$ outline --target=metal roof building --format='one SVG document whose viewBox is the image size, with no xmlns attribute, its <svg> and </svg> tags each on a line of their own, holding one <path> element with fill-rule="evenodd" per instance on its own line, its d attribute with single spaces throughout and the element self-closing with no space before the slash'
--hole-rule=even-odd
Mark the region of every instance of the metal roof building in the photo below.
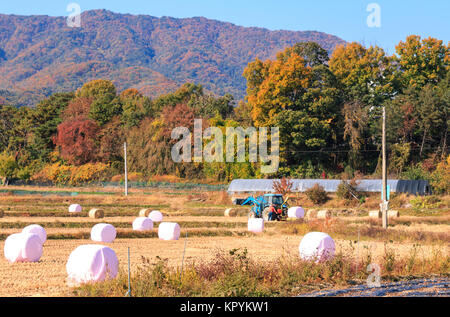
<svg viewBox="0 0 450 317">
<path fill-rule="evenodd" d="M 231 182 L 228 188 L 228 193 L 231 194 L 261 192 L 269 193 L 274 192 L 273 183 L 278 179 L 236 179 Z M 387 183 L 390 192 L 397 193 L 405 193 L 417 195 L 426 195 L 431 194 L 431 188 L 428 181 L 420 180 L 388 180 Z M 292 192 L 303 192 L 317 184 L 324 187 L 325 191 L 330 192 L 335 192 L 342 180 L 314 179 L 291 179 L 290 181 L 293 183 Z M 381 192 L 382 184 L 382 179 L 370 179 L 368 180 L 357 180 L 356 190 L 363 192 Z"/>
</svg>

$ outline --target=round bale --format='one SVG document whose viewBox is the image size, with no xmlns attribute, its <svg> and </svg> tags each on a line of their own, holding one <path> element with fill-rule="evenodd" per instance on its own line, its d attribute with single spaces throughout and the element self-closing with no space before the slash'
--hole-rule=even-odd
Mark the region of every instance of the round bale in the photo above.
<svg viewBox="0 0 450 317">
<path fill-rule="evenodd" d="M 288 218 L 300 219 L 305 217 L 305 212 L 303 208 L 298 206 L 294 206 L 296 207 L 290 207 L 288 210 Z"/>
<path fill-rule="evenodd" d="M 103 281 L 106 279 L 111 279 L 116 277 L 118 273 L 119 262 L 115 252 L 111 248 L 101 245 L 89 244 L 79 246 L 70 254 L 66 266 L 66 270 L 68 274 L 67 283 L 71 286 L 75 286 L 83 283 L 98 282 Z"/>
<path fill-rule="evenodd" d="M 180 235 L 180 229 L 181 231 L 179 224 L 171 222 L 164 222 L 159 225 L 158 230 L 158 238 L 162 240 L 178 240 Z"/>
<path fill-rule="evenodd" d="M 145 209 L 141 209 L 139 212 L 139 217 L 148 217 L 150 213 L 151 210 L 146 208 Z"/>
<path fill-rule="evenodd" d="M 317 212 L 317 218 L 320 219 L 324 219 L 331 218 L 331 212 L 328 210 L 321 210 Z"/>
<path fill-rule="evenodd" d="M 71 204 L 69 207 L 69 212 L 74 213 L 78 213 L 82 211 L 82 206 L 78 204 Z"/>
<path fill-rule="evenodd" d="M 328 234 L 321 232 L 308 232 L 302 239 L 299 245 L 299 253 L 301 258 L 308 261 L 311 260 L 318 262 L 324 261 L 330 259 L 334 257 L 335 249 L 335 245 L 334 241 Z"/>
<path fill-rule="evenodd" d="M 47 236 L 46 230 L 41 226 L 36 224 L 32 224 L 25 227 L 22 231 L 24 233 L 32 233 L 38 235 L 41 240 L 42 245 L 43 244 L 46 242 Z"/>
<path fill-rule="evenodd" d="M 41 258 L 43 250 L 41 239 L 37 234 L 31 233 L 22 232 L 20 233 L 12 234 L 6 238 L 4 246 L 4 253 L 5 257 L 10 263 L 21 262 L 37 262 Z"/>
<path fill-rule="evenodd" d="M 115 240 L 117 233 L 115 227 L 110 224 L 103 223 L 99 223 L 99 224 L 94 225 L 91 230 L 91 240 L 93 241 L 100 242 L 111 243 Z"/>
<path fill-rule="evenodd" d="M 158 210 L 152 210 L 148 216 L 148 218 L 149 218 L 154 222 L 162 222 L 163 218 L 163 214 Z"/>
<path fill-rule="evenodd" d="M 137 217 L 133 222 L 132 226 L 133 230 L 138 231 L 148 231 L 153 229 L 153 223 L 151 219 L 147 217 Z"/>
<path fill-rule="evenodd" d="M 380 210 L 371 210 L 373 211 L 369 211 L 369 217 L 372 218 L 381 218 L 382 215 Z"/>
<path fill-rule="evenodd" d="M 224 215 L 226 217 L 236 217 L 237 215 L 237 210 L 233 208 L 229 208 L 225 210 Z"/>
<path fill-rule="evenodd" d="M 388 218 L 396 218 L 400 216 L 399 211 L 395 210 L 388 210 Z"/>
<path fill-rule="evenodd" d="M 264 219 L 262 218 L 249 218 L 248 221 L 248 231 L 255 233 L 262 233 L 264 230 Z"/>
<path fill-rule="evenodd" d="M 90 218 L 94 218 L 97 219 L 102 218 L 104 217 L 104 213 L 103 210 L 94 208 L 89 211 L 89 216 Z"/>
<path fill-rule="evenodd" d="M 316 218 L 317 216 L 318 211 L 316 210 L 307 210 L 306 213 L 305 217 L 308 218 Z"/>
</svg>

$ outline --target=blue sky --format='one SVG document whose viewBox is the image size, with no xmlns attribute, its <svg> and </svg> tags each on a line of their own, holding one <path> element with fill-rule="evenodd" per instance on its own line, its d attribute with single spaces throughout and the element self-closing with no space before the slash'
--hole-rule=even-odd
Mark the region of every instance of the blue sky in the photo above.
<svg viewBox="0 0 450 317">
<path fill-rule="evenodd" d="M 444 0 L 307 0 L 124 0 L 11 0 L 0 0 L 0 13 L 7 14 L 65 16 L 71 14 L 65 10 L 70 2 L 78 3 L 83 11 L 94 9 L 107 9 L 115 12 L 152 15 L 157 17 L 170 16 L 179 18 L 201 16 L 212 19 L 229 22 L 243 26 L 254 26 L 277 30 L 281 29 L 298 31 L 315 30 L 333 34 L 347 41 L 357 41 L 367 45 L 377 45 L 383 47 L 389 55 L 395 53 L 395 46 L 409 35 L 417 34 L 423 37 L 431 36 L 442 40 L 447 44 L 450 40 L 450 0 Z M 373 11 L 367 12 L 367 6 L 372 3 L 378 4 L 380 9 L 380 27 L 368 27 L 367 18 Z"/>
</svg>

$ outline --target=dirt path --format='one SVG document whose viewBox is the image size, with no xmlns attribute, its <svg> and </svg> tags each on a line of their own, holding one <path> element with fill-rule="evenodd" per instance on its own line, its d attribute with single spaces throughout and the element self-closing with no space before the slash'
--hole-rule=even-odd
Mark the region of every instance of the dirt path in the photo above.
<svg viewBox="0 0 450 317">
<path fill-rule="evenodd" d="M 441 297 L 450 297 L 450 277 L 442 277 L 444 278 L 422 279 L 390 283 L 381 283 L 381 286 L 377 287 L 370 287 L 365 284 L 345 289 L 333 290 L 323 290 L 311 293 L 301 295 L 298 297 L 394 297 L 422 297 L 426 296 Z"/>
</svg>

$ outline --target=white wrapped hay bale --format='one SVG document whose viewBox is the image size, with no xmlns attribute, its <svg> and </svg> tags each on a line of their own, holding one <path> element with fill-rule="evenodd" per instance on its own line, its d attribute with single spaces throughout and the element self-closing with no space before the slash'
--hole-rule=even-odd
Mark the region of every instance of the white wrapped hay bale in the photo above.
<svg viewBox="0 0 450 317">
<path fill-rule="evenodd" d="M 224 215 L 226 217 L 235 217 L 237 216 L 237 212 L 236 209 L 232 208 L 229 208 L 225 210 Z"/>
<path fill-rule="evenodd" d="M 43 244 L 46 242 L 47 236 L 46 230 L 41 226 L 36 224 L 32 224 L 25 227 L 22 231 L 24 233 L 33 233 L 37 235 L 38 235 L 41 240 L 42 245 Z"/>
<path fill-rule="evenodd" d="M 132 226 L 134 231 L 148 231 L 153 229 L 153 222 L 150 218 L 146 217 L 137 217 L 133 222 Z"/>
<path fill-rule="evenodd" d="M 166 240 L 178 240 L 180 236 L 180 227 L 178 223 L 168 222 L 164 222 L 159 225 L 158 230 L 158 235 L 159 239 Z"/>
<path fill-rule="evenodd" d="M 23 232 L 9 235 L 5 241 L 4 248 L 4 253 L 5 257 L 10 263 L 21 262 L 37 262 L 41 258 L 43 250 L 41 239 L 39 236 L 33 233 L 26 233 Z"/>
<path fill-rule="evenodd" d="M 248 231 L 255 233 L 260 233 L 264 231 L 264 219 L 262 218 L 249 218 L 248 221 Z"/>
<path fill-rule="evenodd" d="M 163 220 L 163 214 L 158 210 L 152 210 L 148 216 L 148 218 L 149 218 L 154 222 L 162 222 Z"/>
<path fill-rule="evenodd" d="M 313 260 L 317 262 L 325 261 L 325 260 L 333 258 L 335 253 L 335 245 L 334 241 L 328 234 L 321 232 L 310 232 L 303 237 L 300 243 L 299 248 L 300 257 L 304 260 Z"/>
<path fill-rule="evenodd" d="M 375 218 L 377 219 L 382 217 L 382 214 L 380 210 L 371 210 L 373 211 L 369 211 L 369 217 L 371 218 Z"/>
<path fill-rule="evenodd" d="M 98 242 L 112 243 L 115 239 L 117 234 L 115 227 L 113 225 L 105 223 L 100 223 L 95 225 L 94 225 L 91 230 L 91 240 Z"/>
<path fill-rule="evenodd" d="M 297 219 L 304 218 L 305 214 L 305 212 L 303 208 L 301 207 L 295 206 L 297 207 L 290 207 L 288 210 L 288 218 L 293 218 Z"/>
<path fill-rule="evenodd" d="M 317 218 L 320 219 L 326 219 L 331 218 L 331 212 L 328 210 L 321 210 L 317 212 Z"/>
<path fill-rule="evenodd" d="M 139 212 L 139 217 L 148 217 L 151 211 L 150 209 L 141 209 Z"/>
<path fill-rule="evenodd" d="M 77 247 L 70 255 L 66 264 L 66 270 L 68 275 L 67 282 L 70 286 L 86 283 L 103 281 L 107 279 L 111 279 L 116 277 L 118 273 L 119 263 L 115 252 L 111 248 L 101 245 L 89 244 L 91 245 L 82 245 Z"/>
<path fill-rule="evenodd" d="M 69 207 L 69 212 L 73 213 L 77 213 L 82 212 L 82 206 L 78 204 L 71 204 Z"/>
<path fill-rule="evenodd" d="M 92 218 L 97 219 L 102 218 L 104 217 L 104 213 L 103 210 L 94 208 L 89 211 L 89 217 Z"/>
</svg>

